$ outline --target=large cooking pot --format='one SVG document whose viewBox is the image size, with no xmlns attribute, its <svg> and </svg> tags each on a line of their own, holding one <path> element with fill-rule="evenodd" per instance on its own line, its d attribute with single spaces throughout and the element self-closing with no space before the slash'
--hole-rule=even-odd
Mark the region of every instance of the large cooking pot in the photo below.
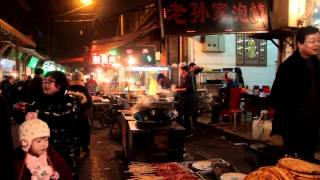
<svg viewBox="0 0 320 180">
<path fill-rule="evenodd" d="M 170 124 L 175 120 L 178 115 L 177 111 L 171 111 L 165 108 L 153 108 L 149 109 L 145 109 L 138 112 L 134 113 L 133 118 L 137 121 L 137 125 L 140 127 L 154 127 L 165 126 Z"/>
</svg>

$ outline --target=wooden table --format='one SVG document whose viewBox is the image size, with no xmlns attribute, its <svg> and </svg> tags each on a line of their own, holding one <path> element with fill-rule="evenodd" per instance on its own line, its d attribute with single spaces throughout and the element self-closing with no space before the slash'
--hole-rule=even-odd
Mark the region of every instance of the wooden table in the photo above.
<svg viewBox="0 0 320 180">
<path fill-rule="evenodd" d="M 254 93 L 250 93 L 250 92 L 248 93 L 241 93 L 241 97 L 242 101 L 244 104 L 244 109 L 245 113 L 248 111 L 252 112 L 252 118 L 255 116 L 259 116 L 261 110 L 267 109 L 271 109 L 270 96 L 269 94 L 259 95 L 255 95 Z"/>
<path fill-rule="evenodd" d="M 167 126 L 161 127 L 155 127 L 151 129 L 139 128 L 137 124 L 132 115 L 125 115 L 123 113 L 121 118 L 120 116 L 120 123 L 122 127 L 122 143 L 125 154 L 128 161 L 137 160 L 137 154 L 145 156 L 138 160 L 141 161 L 147 161 L 154 157 L 158 155 L 167 157 L 168 159 L 172 159 L 177 161 L 182 160 L 184 143 L 185 132 L 185 128 L 175 122 Z"/>
</svg>

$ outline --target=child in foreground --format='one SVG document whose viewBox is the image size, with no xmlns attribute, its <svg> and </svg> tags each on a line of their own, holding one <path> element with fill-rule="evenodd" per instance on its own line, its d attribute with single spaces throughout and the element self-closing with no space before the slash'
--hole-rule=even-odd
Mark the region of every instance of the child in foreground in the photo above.
<svg viewBox="0 0 320 180">
<path fill-rule="evenodd" d="M 16 180 L 72 180 L 72 176 L 71 172 L 68 167 L 61 155 L 60 155 L 51 147 L 49 145 L 50 130 L 48 126 L 44 121 L 37 119 L 29 119 L 20 125 L 19 130 L 19 135 L 20 147 L 17 151 L 16 164 Z"/>
</svg>

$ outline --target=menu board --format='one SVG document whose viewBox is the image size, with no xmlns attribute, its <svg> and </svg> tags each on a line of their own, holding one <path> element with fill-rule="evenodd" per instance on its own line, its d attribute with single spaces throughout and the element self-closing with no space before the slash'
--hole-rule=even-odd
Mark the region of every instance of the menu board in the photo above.
<svg viewBox="0 0 320 180">
<path fill-rule="evenodd" d="M 192 0 L 159 0 L 160 2 L 162 32 L 164 36 L 177 35 L 186 35 L 207 34 L 243 32 L 265 32 L 269 30 L 269 20 L 268 16 L 269 10 L 269 0 Z"/>
</svg>

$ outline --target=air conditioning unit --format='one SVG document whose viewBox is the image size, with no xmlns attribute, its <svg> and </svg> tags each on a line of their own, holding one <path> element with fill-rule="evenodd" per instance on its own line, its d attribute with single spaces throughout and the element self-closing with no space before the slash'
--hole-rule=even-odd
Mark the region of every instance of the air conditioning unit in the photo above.
<svg viewBox="0 0 320 180">
<path fill-rule="evenodd" d="M 202 46 L 202 51 L 205 52 L 224 52 L 225 50 L 225 37 L 222 35 L 208 35 L 203 39 Z"/>
</svg>

